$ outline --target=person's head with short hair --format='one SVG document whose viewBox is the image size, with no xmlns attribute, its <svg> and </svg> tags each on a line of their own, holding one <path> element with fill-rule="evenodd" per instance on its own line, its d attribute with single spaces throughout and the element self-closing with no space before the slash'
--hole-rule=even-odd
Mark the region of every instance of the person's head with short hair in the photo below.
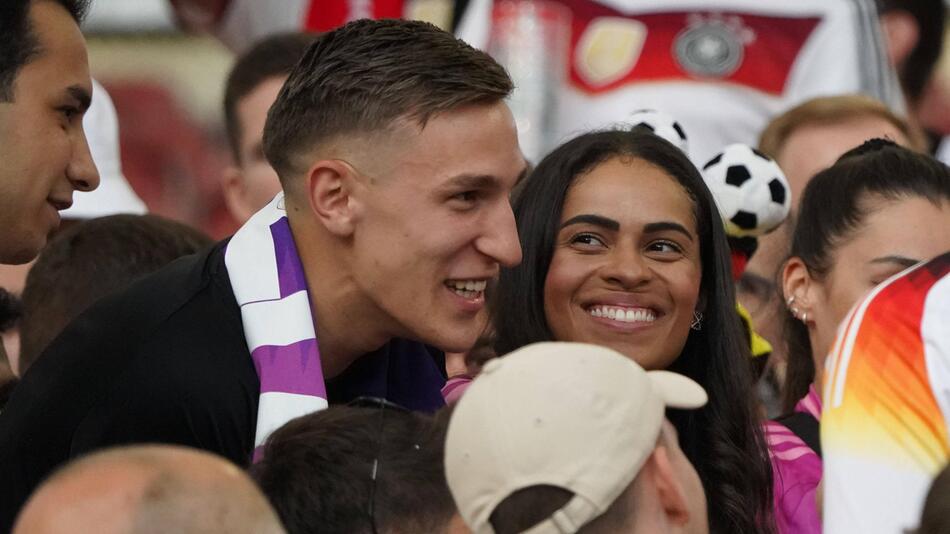
<svg viewBox="0 0 950 534">
<path fill-rule="evenodd" d="M 777 288 L 781 264 L 787 257 L 791 230 L 802 193 L 811 178 L 818 172 L 831 166 L 842 154 L 872 138 L 888 138 L 901 145 L 921 150 L 926 145 L 922 135 L 880 101 L 864 95 L 853 94 L 813 98 L 792 108 L 773 119 L 760 134 L 758 149 L 775 159 L 786 175 L 790 188 L 792 210 L 787 221 L 774 231 L 759 238 L 759 245 L 737 285 L 739 299 L 750 312 L 757 331 L 773 345 L 773 360 L 784 360 L 785 352 L 782 346 L 781 315 L 777 296 L 781 293 Z"/>
<path fill-rule="evenodd" d="M 318 37 L 292 72 L 267 116 L 264 134 L 264 153 L 279 175 L 285 195 L 286 209 L 307 277 L 315 294 L 337 293 L 359 322 L 338 325 L 349 332 L 339 344 L 362 343 L 363 353 L 394 337 L 412 338 L 451 352 L 468 351 L 485 327 L 484 288 L 501 267 L 519 263 L 521 255 L 508 195 L 527 167 L 519 147 L 513 117 L 504 100 L 513 89 L 509 76 L 495 60 L 429 23 L 403 20 L 357 20 Z M 335 329 L 327 324 L 320 344 Z M 352 328 L 361 328 L 360 336 L 352 336 Z"/>
<path fill-rule="evenodd" d="M 184 224 L 154 215 L 115 215 L 85 221 L 70 227 L 58 234 L 44 250 L 28 274 L 22 297 L 22 315 L 20 323 L 21 349 L 17 369 L 21 376 L 68 323 L 97 300 L 128 285 L 137 279 L 157 270 L 180 257 L 195 253 L 213 242 L 203 233 Z"/>
<path fill-rule="evenodd" d="M 785 262 L 783 272 L 783 295 L 785 302 L 782 312 L 788 363 L 783 398 L 783 410 L 790 412 L 812 385 L 820 383 L 820 374 L 840 323 L 858 300 L 875 286 L 918 262 L 925 261 L 950 249 L 950 168 L 929 156 L 906 149 L 886 140 L 874 139 L 846 153 L 833 165 L 815 176 L 806 188 L 800 204 L 791 241 L 790 258 Z"/>
<path fill-rule="evenodd" d="M 224 196 L 228 207 L 235 219 L 242 223 L 271 200 L 280 190 L 280 183 L 277 175 L 264 156 L 263 147 L 263 131 L 267 114 L 285 80 L 316 36 L 308 33 L 283 33 L 266 37 L 241 54 L 236 60 L 227 78 L 223 104 L 225 128 L 233 162 L 223 173 Z"/>
<path fill-rule="evenodd" d="M 168 445 L 140 445 L 115 448 L 93 453 L 64 466 L 41 485 L 22 509 L 13 530 L 14 534 L 58 534 L 63 533 L 132 534 L 170 533 L 189 534 L 279 534 L 285 532 L 276 514 L 260 491 L 243 471 L 222 458 L 203 451 Z"/>
<path fill-rule="evenodd" d="M 0 263 L 15 264 L 31 261 L 44 245 L 48 235 L 59 226 L 59 211 L 66 209 L 72 202 L 73 191 L 88 191 L 97 188 L 99 178 L 88 147 L 82 125 L 82 118 L 92 99 L 92 87 L 84 38 L 78 26 L 85 13 L 88 2 L 80 0 L 8 0 L 0 8 L 0 159 L 3 163 L 0 175 Z"/>
<path fill-rule="evenodd" d="M 445 461 L 448 483 L 463 519 L 475 534 L 560 533 L 708 533 L 705 496 L 698 475 L 679 447 L 675 430 L 665 417 L 666 408 L 693 409 L 702 407 L 708 398 L 701 386 L 684 376 L 664 371 L 645 372 L 636 362 L 609 348 L 580 343 L 546 342 L 531 345 L 489 362 L 452 409 L 446 439 Z"/>
<path fill-rule="evenodd" d="M 447 486 L 443 464 L 445 425 L 440 419 L 405 411 L 395 406 L 381 404 L 373 407 L 337 406 L 292 420 L 272 434 L 265 444 L 260 460 L 251 467 L 251 475 L 269 498 L 290 534 L 306 534 L 314 532 L 358 534 L 386 533 L 390 534 L 445 533 L 456 510 Z"/>
</svg>

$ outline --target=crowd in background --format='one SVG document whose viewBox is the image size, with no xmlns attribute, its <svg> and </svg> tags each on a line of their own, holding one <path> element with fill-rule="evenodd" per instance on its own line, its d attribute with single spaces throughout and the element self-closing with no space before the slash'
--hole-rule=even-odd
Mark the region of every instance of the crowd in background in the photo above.
<svg viewBox="0 0 950 534">
<path fill-rule="evenodd" d="M 211 36 L 235 54 L 219 96 L 225 157 L 153 87 L 96 79 L 82 28 L 91 4 L 83 0 L 10 0 L 0 9 L 0 532 L 585 533 L 930 533 L 950 527 L 950 173 L 950 76 L 940 67 L 948 15 L 943 0 L 688 3 L 647 0 L 168 0 L 180 31 Z M 214 194 L 196 194 L 194 185 L 215 175 Z"/>
</svg>

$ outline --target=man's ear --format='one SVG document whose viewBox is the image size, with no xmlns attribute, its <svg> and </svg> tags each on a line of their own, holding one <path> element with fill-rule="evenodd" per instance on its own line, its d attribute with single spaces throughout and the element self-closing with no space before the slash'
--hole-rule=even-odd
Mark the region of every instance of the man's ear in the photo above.
<svg viewBox="0 0 950 534">
<path fill-rule="evenodd" d="M 311 211 L 324 227 L 333 234 L 342 237 L 351 235 L 354 230 L 358 212 L 358 203 L 353 194 L 358 181 L 355 171 L 350 165 L 340 160 L 319 160 L 310 167 L 305 180 L 306 191 Z"/>
<path fill-rule="evenodd" d="M 661 443 L 654 450 L 647 462 L 647 472 L 657 492 L 657 498 L 670 524 L 681 526 L 687 525 L 690 520 L 690 514 L 687 497 L 681 481 L 677 477 L 669 457 L 668 449 Z"/>
<path fill-rule="evenodd" d="M 783 294 L 785 301 L 785 305 L 795 317 L 807 323 L 808 319 L 814 317 L 813 308 L 818 301 L 816 292 L 820 290 L 803 261 L 797 257 L 791 257 L 784 265 L 782 274 Z"/>
<path fill-rule="evenodd" d="M 243 224 L 254 212 L 249 208 L 246 197 L 247 193 L 245 182 L 241 169 L 233 165 L 229 165 L 225 169 L 221 176 L 221 180 L 224 199 L 227 207 L 232 216 L 239 224 Z"/>
</svg>

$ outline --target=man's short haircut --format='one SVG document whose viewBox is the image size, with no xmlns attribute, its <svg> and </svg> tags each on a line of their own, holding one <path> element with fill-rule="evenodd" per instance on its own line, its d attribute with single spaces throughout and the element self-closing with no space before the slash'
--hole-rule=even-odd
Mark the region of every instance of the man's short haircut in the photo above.
<svg viewBox="0 0 950 534">
<path fill-rule="evenodd" d="M 211 244 L 211 240 L 201 232 L 184 224 L 152 215 L 116 215 L 85 221 L 68 228 L 51 240 L 29 272 L 22 296 L 22 315 L 20 324 L 21 348 L 19 368 L 21 375 L 70 321 L 98 299 L 126 286 L 135 280 L 164 266 L 177 258 L 194 253 Z"/>
<path fill-rule="evenodd" d="M 429 416 L 386 408 L 335 406 L 326 410 L 295 419 L 274 432 L 265 443 L 261 460 L 252 466 L 250 472 L 271 502 L 290 534 L 301 534 L 315 532 L 367 534 L 373 531 L 373 520 L 379 533 L 444 532 L 456 510 L 444 473 L 444 447 L 447 418 Z M 376 470 L 375 484 L 371 477 Z"/>
<path fill-rule="evenodd" d="M 420 21 L 364 19 L 352 22 L 320 36 L 291 73 L 269 113 L 264 130 L 264 153 L 279 175 L 285 190 L 292 190 L 286 180 L 306 168 L 301 156 L 312 148 L 340 136 L 368 133 L 385 129 L 399 118 L 411 119 L 423 126 L 432 115 L 469 105 L 494 103 L 508 96 L 514 87 L 506 71 L 487 54 L 475 49 L 434 25 Z"/>
<path fill-rule="evenodd" d="M 905 120 L 899 117 L 880 101 L 868 96 L 856 94 L 812 98 L 772 119 L 760 135 L 758 149 L 773 158 L 777 158 L 787 141 L 797 129 L 807 126 L 824 126 L 868 117 L 881 119 L 889 123 L 906 136 L 911 143 L 911 148 L 922 151 L 926 146 L 926 142 L 921 133 L 912 129 Z"/>
<path fill-rule="evenodd" d="M 310 33 L 293 32 L 273 35 L 259 41 L 238 57 L 227 78 L 224 99 L 224 114 L 226 130 L 229 143 L 235 162 L 240 163 L 240 142 L 243 130 L 237 111 L 239 101 L 255 90 L 263 82 L 276 76 L 287 77 L 317 36 Z"/>
<path fill-rule="evenodd" d="M 4 0 L 0 5 L 0 102 L 9 102 L 13 100 L 15 83 L 19 70 L 41 52 L 40 45 L 31 25 L 29 15 L 31 5 L 41 0 Z M 85 17 L 89 4 L 89 0 L 42 0 L 55 2 L 67 10 L 79 25 Z"/>
</svg>

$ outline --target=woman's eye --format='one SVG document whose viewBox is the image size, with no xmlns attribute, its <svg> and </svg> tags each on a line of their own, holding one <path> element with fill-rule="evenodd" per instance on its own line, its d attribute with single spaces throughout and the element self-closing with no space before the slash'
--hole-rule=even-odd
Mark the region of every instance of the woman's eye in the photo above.
<svg viewBox="0 0 950 534">
<path fill-rule="evenodd" d="M 657 241 L 650 244 L 650 250 L 663 253 L 682 253 L 682 248 L 675 243 L 668 241 Z"/>
<path fill-rule="evenodd" d="M 570 239 L 571 244 L 575 244 L 589 246 L 604 246 L 605 244 L 603 240 L 596 236 L 592 234 L 585 234 L 576 235 Z"/>
</svg>

